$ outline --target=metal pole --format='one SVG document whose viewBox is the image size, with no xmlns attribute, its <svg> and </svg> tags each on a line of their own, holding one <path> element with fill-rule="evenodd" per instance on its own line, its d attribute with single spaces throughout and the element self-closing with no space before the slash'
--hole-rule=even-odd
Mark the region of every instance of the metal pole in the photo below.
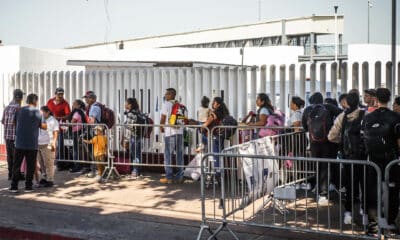
<svg viewBox="0 0 400 240">
<path fill-rule="evenodd" d="M 367 14 L 368 12 L 367 17 L 367 24 L 368 22 L 367 29 L 367 42 L 369 45 L 370 41 L 370 8 L 371 4 L 370 0 L 368 0 L 368 9 Z"/>
<path fill-rule="evenodd" d="M 396 60 L 396 0 L 392 0 L 392 36 L 391 40 L 392 40 L 391 44 L 392 62 L 392 82 L 393 82 L 391 91 L 392 95 L 392 102 L 395 95 L 395 91 L 396 83 L 395 85 L 396 73 L 396 65 L 397 67 Z"/>
<path fill-rule="evenodd" d="M 335 39 L 334 43 L 335 47 L 334 45 L 335 57 L 335 61 L 336 63 L 338 58 L 337 45 L 338 37 L 337 22 L 337 14 L 338 6 L 334 6 L 335 14 L 335 37 L 334 35 Z"/>
</svg>

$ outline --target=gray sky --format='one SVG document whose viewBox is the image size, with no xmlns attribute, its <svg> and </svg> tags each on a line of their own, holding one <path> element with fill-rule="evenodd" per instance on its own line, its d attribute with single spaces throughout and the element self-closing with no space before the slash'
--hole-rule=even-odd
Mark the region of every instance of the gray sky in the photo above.
<svg viewBox="0 0 400 240">
<path fill-rule="evenodd" d="M 141 1 L 135 0 L 0 0 L 0 37 L 5 45 L 17 45 L 41 48 L 60 48 L 71 46 L 147 36 L 164 34 L 256 22 L 258 18 L 258 0 L 145 0 Z M 317 15 L 333 15 L 333 5 L 339 5 L 339 14 L 345 15 L 345 24 L 344 43 L 365 43 L 367 39 L 367 0 L 261 0 L 262 20 L 279 19 L 284 18 Z M 390 43 L 391 15 L 391 0 L 371 0 L 373 5 L 370 11 L 370 30 L 372 43 Z M 398 33 L 399 31 L 400 6 L 398 2 Z"/>
</svg>

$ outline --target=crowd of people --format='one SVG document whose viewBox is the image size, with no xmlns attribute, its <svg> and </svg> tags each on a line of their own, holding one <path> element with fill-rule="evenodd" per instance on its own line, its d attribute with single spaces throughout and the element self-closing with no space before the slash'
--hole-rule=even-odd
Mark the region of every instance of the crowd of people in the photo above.
<svg viewBox="0 0 400 240">
<path fill-rule="evenodd" d="M 89 177 L 94 177 L 101 183 L 107 156 L 107 138 L 102 125 L 90 126 L 90 135 L 82 140 L 85 124 L 102 124 L 102 107 L 93 91 L 89 91 L 82 97 L 86 103 L 79 99 L 75 100 L 72 105 L 72 112 L 69 104 L 64 98 L 64 88 L 56 88 L 54 97 L 48 100 L 47 104 L 37 109 L 38 96 L 30 93 L 26 98 L 26 105 L 22 104 L 24 93 L 19 89 L 14 90 L 13 99 L 4 111 L 2 120 L 6 144 L 8 167 L 8 178 L 11 182 L 10 191 L 17 192 L 19 180 L 25 180 L 25 191 L 32 191 L 34 178 L 38 187 L 52 187 L 54 183 L 54 165 L 59 171 L 68 170 L 73 173 L 85 173 Z M 391 94 L 387 88 L 365 89 L 362 103 L 358 89 L 354 89 L 340 95 L 338 99 L 324 98 L 318 91 L 310 96 L 308 105 L 305 109 L 305 101 L 299 97 L 293 96 L 290 102 L 290 115 L 285 123 L 277 123 L 288 127 L 293 127 L 297 131 L 307 131 L 311 157 L 315 158 L 368 160 L 377 164 L 383 173 L 388 163 L 400 155 L 400 97 L 394 98 L 391 110 L 389 105 Z M 377 215 L 376 210 L 377 188 L 376 173 L 369 168 L 366 182 L 363 182 L 363 168 L 359 166 L 352 168 L 346 165 L 343 169 L 330 168 L 327 163 L 318 163 L 318 179 L 315 184 L 318 195 L 317 201 L 321 204 L 328 201 L 329 184 L 338 185 L 338 171 L 343 171 L 343 186 L 346 190 L 344 222 L 351 223 L 353 196 L 363 196 L 367 199 L 365 208 L 369 218 L 368 231 L 374 234 L 377 230 Z M 165 93 L 159 124 L 168 126 L 160 127 L 165 145 L 164 154 L 165 177 L 160 179 L 160 183 L 184 183 L 183 163 L 184 134 L 182 126 L 189 123 L 187 107 L 176 100 L 176 89 L 168 88 Z M 121 146 L 130 150 L 130 163 L 142 163 L 143 132 L 131 124 L 146 124 L 146 117 L 141 111 L 136 98 L 127 98 L 125 102 L 125 130 L 120 140 Z M 196 123 L 207 129 L 222 125 L 239 126 L 221 97 L 215 97 L 212 101 L 205 95 L 201 100 L 201 105 L 196 114 Z M 264 93 L 258 93 L 256 101 L 257 111 L 251 111 L 239 124 L 257 127 L 268 127 L 272 119 L 276 121 L 281 119 L 282 115 L 271 103 L 269 96 Z M 224 147 L 224 141 L 233 134 L 226 129 L 225 132 L 214 131 L 210 137 L 210 131 L 200 131 L 201 143 L 198 151 L 206 151 L 210 139 L 213 152 L 221 152 Z M 396 217 L 399 203 L 400 176 L 397 165 L 392 170 L 391 175 L 392 181 L 398 183 L 390 192 L 389 223 L 393 223 Z M 72 161 L 91 157 L 95 164 L 59 161 L 55 163 L 54 159 L 62 160 L 66 155 L 65 145 L 66 132 L 62 125 L 66 122 L 73 123 L 68 134 L 72 133 L 73 145 Z M 261 129 L 252 132 L 252 138 L 263 137 L 275 132 Z M 141 175 L 139 166 L 134 166 L 131 171 L 132 177 L 136 178 Z M 215 165 L 218 177 L 219 158 L 215 157 Z M 176 167 L 171 163 L 175 153 Z M 25 165 L 23 175 L 20 165 Z M 369 190 L 363 193 L 366 184 Z M 89 157 L 84 153 L 93 153 Z"/>
</svg>

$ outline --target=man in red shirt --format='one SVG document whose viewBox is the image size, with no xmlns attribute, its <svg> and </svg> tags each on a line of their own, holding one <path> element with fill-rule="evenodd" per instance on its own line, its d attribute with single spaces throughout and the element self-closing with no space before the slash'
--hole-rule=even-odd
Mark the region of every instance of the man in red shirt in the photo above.
<svg viewBox="0 0 400 240">
<path fill-rule="evenodd" d="M 66 120 L 71 111 L 69 103 L 64 99 L 64 89 L 60 87 L 56 89 L 55 93 L 55 97 L 49 99 L 47 103 L 47 105 L 53 114 L 55 118 L 61 122 L 64 120 Z"/>
<path fill-rule="evenodd" d="M 66 121 L 71 111 L 69 103 L 64 99 L 64 88 L 58 87 L 55 92 L 55 96 L 47 101 L 47 105 L 53 114 L 56 119 L 61 123 Z M 58 139 L 57 149 L 56 156 L 56 160 L 70 159 L 72 156 L 67 155 L 68 152 L 64 145 L 64 132 L 61 130 Z M 57 167 L 58 171 L 68 170 L 72 165 L 69 163 L 57 161 Z"/>
</svg>

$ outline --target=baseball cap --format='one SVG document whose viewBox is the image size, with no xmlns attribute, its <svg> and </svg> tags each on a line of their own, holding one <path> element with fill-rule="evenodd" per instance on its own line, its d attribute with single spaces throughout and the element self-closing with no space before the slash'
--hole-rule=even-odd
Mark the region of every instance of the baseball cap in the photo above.
<svg viewBox="0 0 400 240">
<path fill-rule="evenodd" d="M 59 88 L 56 88 L 55 92 L 56 94 L 63 93 L 64 93 L 64 89 L 61 87 L 57 87 Z"/>
<path fill-rule="evenodd" d="M 87 91 L 84 96 L 81 97 L 84 98 L 89 98 L 96 97 L 95 93 L 92 91 Z"/>
<path fill-rule="evenodd" d="M 20 89 L 16 89 L 13 91 L 13 95 L 14 99 L 22 99 L 24 94 L 26 94 Z"/>
<path fill-rule="evenodd" d="M 368 94 L 372 96 L 376 96 L 376 90 L 374 89 L 368 89 L 364 90 L 364 93 Z"/>
</svg>

